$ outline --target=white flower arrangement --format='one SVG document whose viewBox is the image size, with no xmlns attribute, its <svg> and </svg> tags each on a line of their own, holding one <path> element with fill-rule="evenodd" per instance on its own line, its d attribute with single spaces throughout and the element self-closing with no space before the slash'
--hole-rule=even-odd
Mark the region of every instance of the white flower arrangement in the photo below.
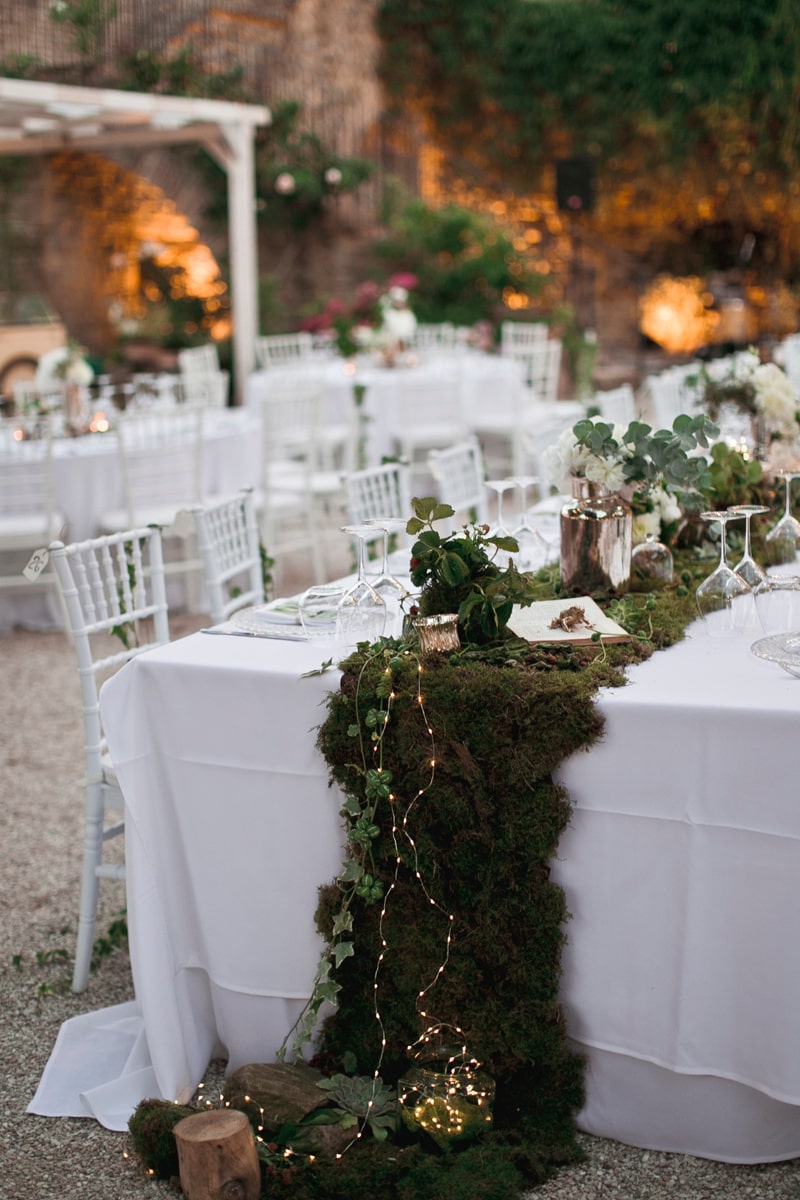
<svg viewBox="0 0 800 1200">
<path fill-rule="evenodd" d="M 82 387 L 88 386 L 94 378 L 94 371 L 84 357 L 80 348 L 71 342 L 68 346 L 57 348 L 42 355 L 38 363 L 35 378 L 35 386 L 40 392 L 57 391 L 66 383 L 74 383 Z"/>
<path fill-rule="evenodd" d="M 662 486 L 658 485 L 649 492 L 646 503 L 650 506 L 644 511 L 634 512 L 632 530 L 632 539 L 635 545 L 645 541 L 649 535 L 658 540 L 664 537 L 667 529 L 680 521 L 684 512 L 673 494 Z"/>
<path fill-rule="evenodd" d="M 784 372 L 774 363 L 759 364 L 753 371 L 751 378 L 755 391 L 754 400 L 757 410 L 762 417 L 768 432 L 789 440 L 796 440 L 800 434 L 800 425 L 798 425 L 798 402 L 793 386 Z"/>
<path fill-rule="evenodd" d="M 785 372 L 775 363 L 761 363 L 755 351 L 748 351 L 731 357 L 715 360 L 702 369 L 699 378 L 705 381 L 705 401 L 713 417 L 725 406 L 730 405 L 752 415 L 761 417 L 765 432 L 769 437 L 794 441 L 800 437 L 800 408 L 797 395 Z"/>
<path fill-rule="evenodd" d="M 624 441 L 625 428 L 615 424 L 611 429 L 615 445 L 606 447 L 602 453 L 593 453 L 588 447 L 577 440 L 573 429 L 564 430 L 557 441 L 545 450 L 542 456 L 543 467 L 547 476 L 561 491 L 569 492 L 571 478 L 585 478 L 591 482 L 603 485 L 610 492 L 617 492 L 625 483 L 625 461 L 631 457 L 630 448 L 626 448 Z"/>
<path fill-rule="evenodd" d="M 416 330 L 417 322 L 415 315 L 408 305 L 408 292 L 404 287 L 392 286 L 385 295 L 381 297 L 380 304 L 382 319 L 380 331 L 388 335 L 389 339 L 399 342 L 408 343 L 413 339 Z"/>
<path fill-rule="evenodd" d="M 659 511 L 659 523 L 669 524 L 680 517 L 679 496 L 685 501 L 696 498 L 711 485 L 706 458 L 698 450 L 706 450 L 719 433 L 718 428 L 704 415 L 692 416 L 685 414 L 677 417 L 671 430 L 662 429 L 654 432 L 649 425 L 634 420 L 627 427 L 612 425 L 599 419 L 584 419 L 562 434 L 556 442 L 544 451 L 542 465 L 549 478 L 564 491 L 569 490 L 571 479 L 578 477 L 603 486 L 608 492 L 621 492 L 624 488 L 640 509 Z"/>
</svg>

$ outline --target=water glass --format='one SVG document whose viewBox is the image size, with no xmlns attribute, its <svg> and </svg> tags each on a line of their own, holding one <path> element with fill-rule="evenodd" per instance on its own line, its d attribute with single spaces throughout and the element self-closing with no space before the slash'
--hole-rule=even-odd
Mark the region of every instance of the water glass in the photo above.
<svg viewBox="0 0 800 1200">
<path fill-rule="evenodd" d="M 800 629 L 800 576 L 790 575 L 773 575 L 766 577 L 754 587 L 753 596 L 758 621 L 765 635 L 793 632 Z"/>
<path fill-rule="evenodd" d="M 346 589 L 340 584 L 321 584 L 312 586 L 304 593 L 299 602 L 299 614 L 302 628 L 310 638 L 330 638 L 336 635 L 338 609 Z"/>
</svg>

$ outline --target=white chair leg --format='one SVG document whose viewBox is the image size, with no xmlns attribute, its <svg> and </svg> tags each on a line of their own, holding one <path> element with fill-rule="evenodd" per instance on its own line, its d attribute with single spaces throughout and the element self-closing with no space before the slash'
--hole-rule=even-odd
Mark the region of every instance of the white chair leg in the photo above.
<svg viewBox="0 0 800 1200">
<path fill-rule="evenodd" d="M 77 942 L 72 987 L 73 992 L 81 992 L 86 989 L 90 971 L 95 932 L 99 884 L 97 872 L 102 853 L 104 817 L 103 784 L 93 784 L 87 786 L 83 860 Z"/>
</svg>

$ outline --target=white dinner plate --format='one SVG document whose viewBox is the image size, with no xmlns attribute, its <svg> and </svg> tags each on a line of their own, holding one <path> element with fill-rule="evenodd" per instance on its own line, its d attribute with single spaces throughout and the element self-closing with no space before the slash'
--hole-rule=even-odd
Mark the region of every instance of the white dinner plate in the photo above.
<svg viewBox="0 0 800 1200">
<path fill-rule="evenodd" d="M 298 600 L 280 599 L 264 605 L 247 607 L 231 614 L 230 623 L 249 633 L 267 637 L 271 636 L 286 639 L 307 640 L 307 636 L 300 624 Z"/>
<path fill-rule="evenodd" d="M 776 663 L 793 676 L 800 678 L 800 632 L 790 632 L 771 635 L 758 640 L 751 646 L 751 650 L 757 657 Z"/>
</svg>

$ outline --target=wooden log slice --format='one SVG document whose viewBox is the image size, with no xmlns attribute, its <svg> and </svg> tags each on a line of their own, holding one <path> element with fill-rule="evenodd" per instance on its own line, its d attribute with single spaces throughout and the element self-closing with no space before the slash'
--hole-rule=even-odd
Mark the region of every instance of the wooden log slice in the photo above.
<svg viewBox="0 0 800 1200">
<path fill-rule="evenodd" d="M 244 1113 L 230 1108 L 197 1113 L 181 1120 L 174 1127 L 180 1170 L 181 1187 L 187 1200 L 258 1200 L 261 1178 L 257 1152 L 250 1124 Z"/>
</svg>

